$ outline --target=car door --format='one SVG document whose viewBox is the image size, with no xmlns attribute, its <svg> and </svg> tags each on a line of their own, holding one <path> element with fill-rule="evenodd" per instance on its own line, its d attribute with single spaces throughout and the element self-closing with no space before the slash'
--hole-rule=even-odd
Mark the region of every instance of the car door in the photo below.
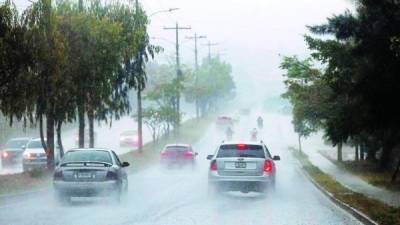
<svg viewBox="0 0 400 225">
<path fill-rule="evenodd" d="M 119 158 L 115 152 L 113 151 L 111 151 L 116 163 L 118 167 L 118 176 L 121 180 L 123 184 L 123 188 L 127 188 L 128 183 L 127 178 L 127 174 L 125 170 L 122 166 L 122 164 Z"/>
</svg>

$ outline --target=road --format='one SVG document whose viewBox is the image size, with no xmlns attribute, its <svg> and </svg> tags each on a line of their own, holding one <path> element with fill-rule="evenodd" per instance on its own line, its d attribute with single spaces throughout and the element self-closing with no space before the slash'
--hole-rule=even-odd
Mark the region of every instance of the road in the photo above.
<svg viewBox="0 0 400 225">
<path fill-rule="evenodd" d="M 212 154 L 224 135 L 212 126 L 194 146 L 195 150 L 199 152 L 198 165 L 195 171 L 174 169 L 170 170 L 162 170 L 157 164 L 146 170 L 134 173 L 129 176 L 129 194 L 120 205 L 111 202 L 106 199 L 74 199 L 70 206 L 59 206 L 53 199 L 52 190 L 44 194 L 26 199 L 22 202 L 0 206 L 0 225 L 64 225 L 71 224 L 78 225 L 101 224 L 108 225 L 112 224 L 123 225 L 137 224 L 142 225 L 152 224 L 157 225 L 223 224 L 238 225 L 262 224 L 279 225 L 329 225 L 346 224 L 350 225 L 361 224 L 355 218 L 332 203 L 312 185 L 302 173 L 296 160 L 291 157 L 286 147 L 296 144 L 296 137 L 292 130 L 289 118 L 281 115 L 271 114 L 265 116 L 265 129 L 261 131 L 260 135 L 266 142 L 272 154 L 281 156 L 282 160 L 277 163 L 277 187 L 274 193 L 269 193 L 265 198 L 254 193 L 244 194 L 235 192 L 216 197 L 210 197 L 207 193 L 207 175 L 208 163 L 205 159 L 207 154 Z M 240 119 L 240 124 L 236 126 L 234 138 L 244 140 L 248 139 L 250 130 L 255 122 L 256 115 Z"/>
</svg>

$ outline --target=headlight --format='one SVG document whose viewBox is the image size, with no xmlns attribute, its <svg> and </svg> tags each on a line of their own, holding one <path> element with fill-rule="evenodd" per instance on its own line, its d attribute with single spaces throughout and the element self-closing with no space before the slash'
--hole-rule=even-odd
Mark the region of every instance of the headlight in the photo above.
<svg viewBox="0 0 400 225">
<path fill-rule="evenodd" d="M 8 152 L 4 151 L 3 150 L 2 156 L 5 158 L 9 157 L 8 156 Z"/>
<path fill-rule="evenodd" d="M 30 159 L 31 158 L 31 154 L 28 152 L 24 152 L 23 154 L 23 158 L 26 159 Z"/>
</svg>

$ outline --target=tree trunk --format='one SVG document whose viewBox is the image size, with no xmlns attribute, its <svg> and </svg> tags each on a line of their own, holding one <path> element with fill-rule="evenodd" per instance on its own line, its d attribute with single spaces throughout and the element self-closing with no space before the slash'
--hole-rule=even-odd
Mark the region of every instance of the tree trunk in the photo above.
<svg viewBox="0 0 400 225">
<path fill-rule="evenodd" d="M 364 144 L 360 144 L 360 160 L 365 160 L 365 146 L 364 148 L 365 145 Z"/>
<path fill-rule="evenodd" d="M 41 142 L 42 146 L 46 153 L 46 155 L 48 154 L 48 150 L 44 135 L 43 124 L 43 116 L 41 115 L 39 115 L 39 129 Z"/>
<path fill-rule="evenodd" d="M 396 181 L 397 175 L 400 169 L 400 159 L 399 157 L 398 162 L 396 168 L 392 176 L 391 181 L 392 183 Z"/>
<path fill-rule="evenodd" d="M 337 161 L 341 162 L 343 161 L 342 154 L 342 142 L 341 142 L 337 144 Z"/>
<path fill-rule="evenodd" d="M 55 126 L 54 116 L 52 113 L 48 113 L 46 118 L 47 120 L 47 147 L 48 151 L 47 156 L 47 166 L 49 170 L 53 170 L 54 168 L 54 124 Z"/>
<path fill-rule="evenodd" d="M 89 128 L 89 146 L 90 148 L 94 148 L 94 141 L 95 143 L 94 136 L 94 115 L 93 110 L 89 110 L 88 115 L 87 113 L 88 118 Z"/>
<path fill-rule="evenodd" d="M 143 141 L 142 124 L 142 103 L 141 92 L 141 88 L 139 87 L 137 91 L 137 110 L 138 134 L 138 148 L 139 152 L 142 152 L 143 150 Z"/>
<path fill-rule="evenodd" d="M 355 161 L 359 161 L 359 146 L 357 143 L 355 146 Z"/>
<path fill-rule="evenodd" d="M 302 152 L 302 147 L 301 140 L 301 136 L 302 135 L 298 134 L 298 141 L 299 151 Z"/>
<path fill-rule="evenodd" d="M 78 117 L 79 127 L 78 138 L 78 142 L 79 148 L 84 148 L 85 139 L 84 141 L 85 135 L 85 116 L 84 107 L 83 105 L 78 107 Z"/>
<path fill-rule="evenodd" d="M 392 152 L 393 146 L 392 144 L 385 144 L 383 147 L 379 165 L 381 170 L 385 170 L 389 167 L 390 161 L 390 157 Z"/>
<path fill-rule="evenodd" d="M 57 126 L 57 131 L 56 129 L 57 137 L 57 143 L 59 150 L 59 158 L 61 159 L 64 155 L 64 149 L 63 147 L 61 133 L 63 132 L 61 131 L 62 125 L 62 121 L 58 121 Z"/>
</svg>

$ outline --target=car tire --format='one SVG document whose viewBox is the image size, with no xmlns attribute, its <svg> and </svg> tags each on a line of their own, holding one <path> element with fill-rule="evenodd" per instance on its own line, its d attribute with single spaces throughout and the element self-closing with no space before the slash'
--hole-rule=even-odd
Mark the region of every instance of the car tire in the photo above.
<svg viewBox="0 0 400 225">
<path fill-rule="evenodd" d="M 60 205 L 68 205 L 70 203 L 71 199 L 71 197 L 67 195 L 62 193 L 56 192 L 55 196 L 57 201 Z"/>
</svg>

